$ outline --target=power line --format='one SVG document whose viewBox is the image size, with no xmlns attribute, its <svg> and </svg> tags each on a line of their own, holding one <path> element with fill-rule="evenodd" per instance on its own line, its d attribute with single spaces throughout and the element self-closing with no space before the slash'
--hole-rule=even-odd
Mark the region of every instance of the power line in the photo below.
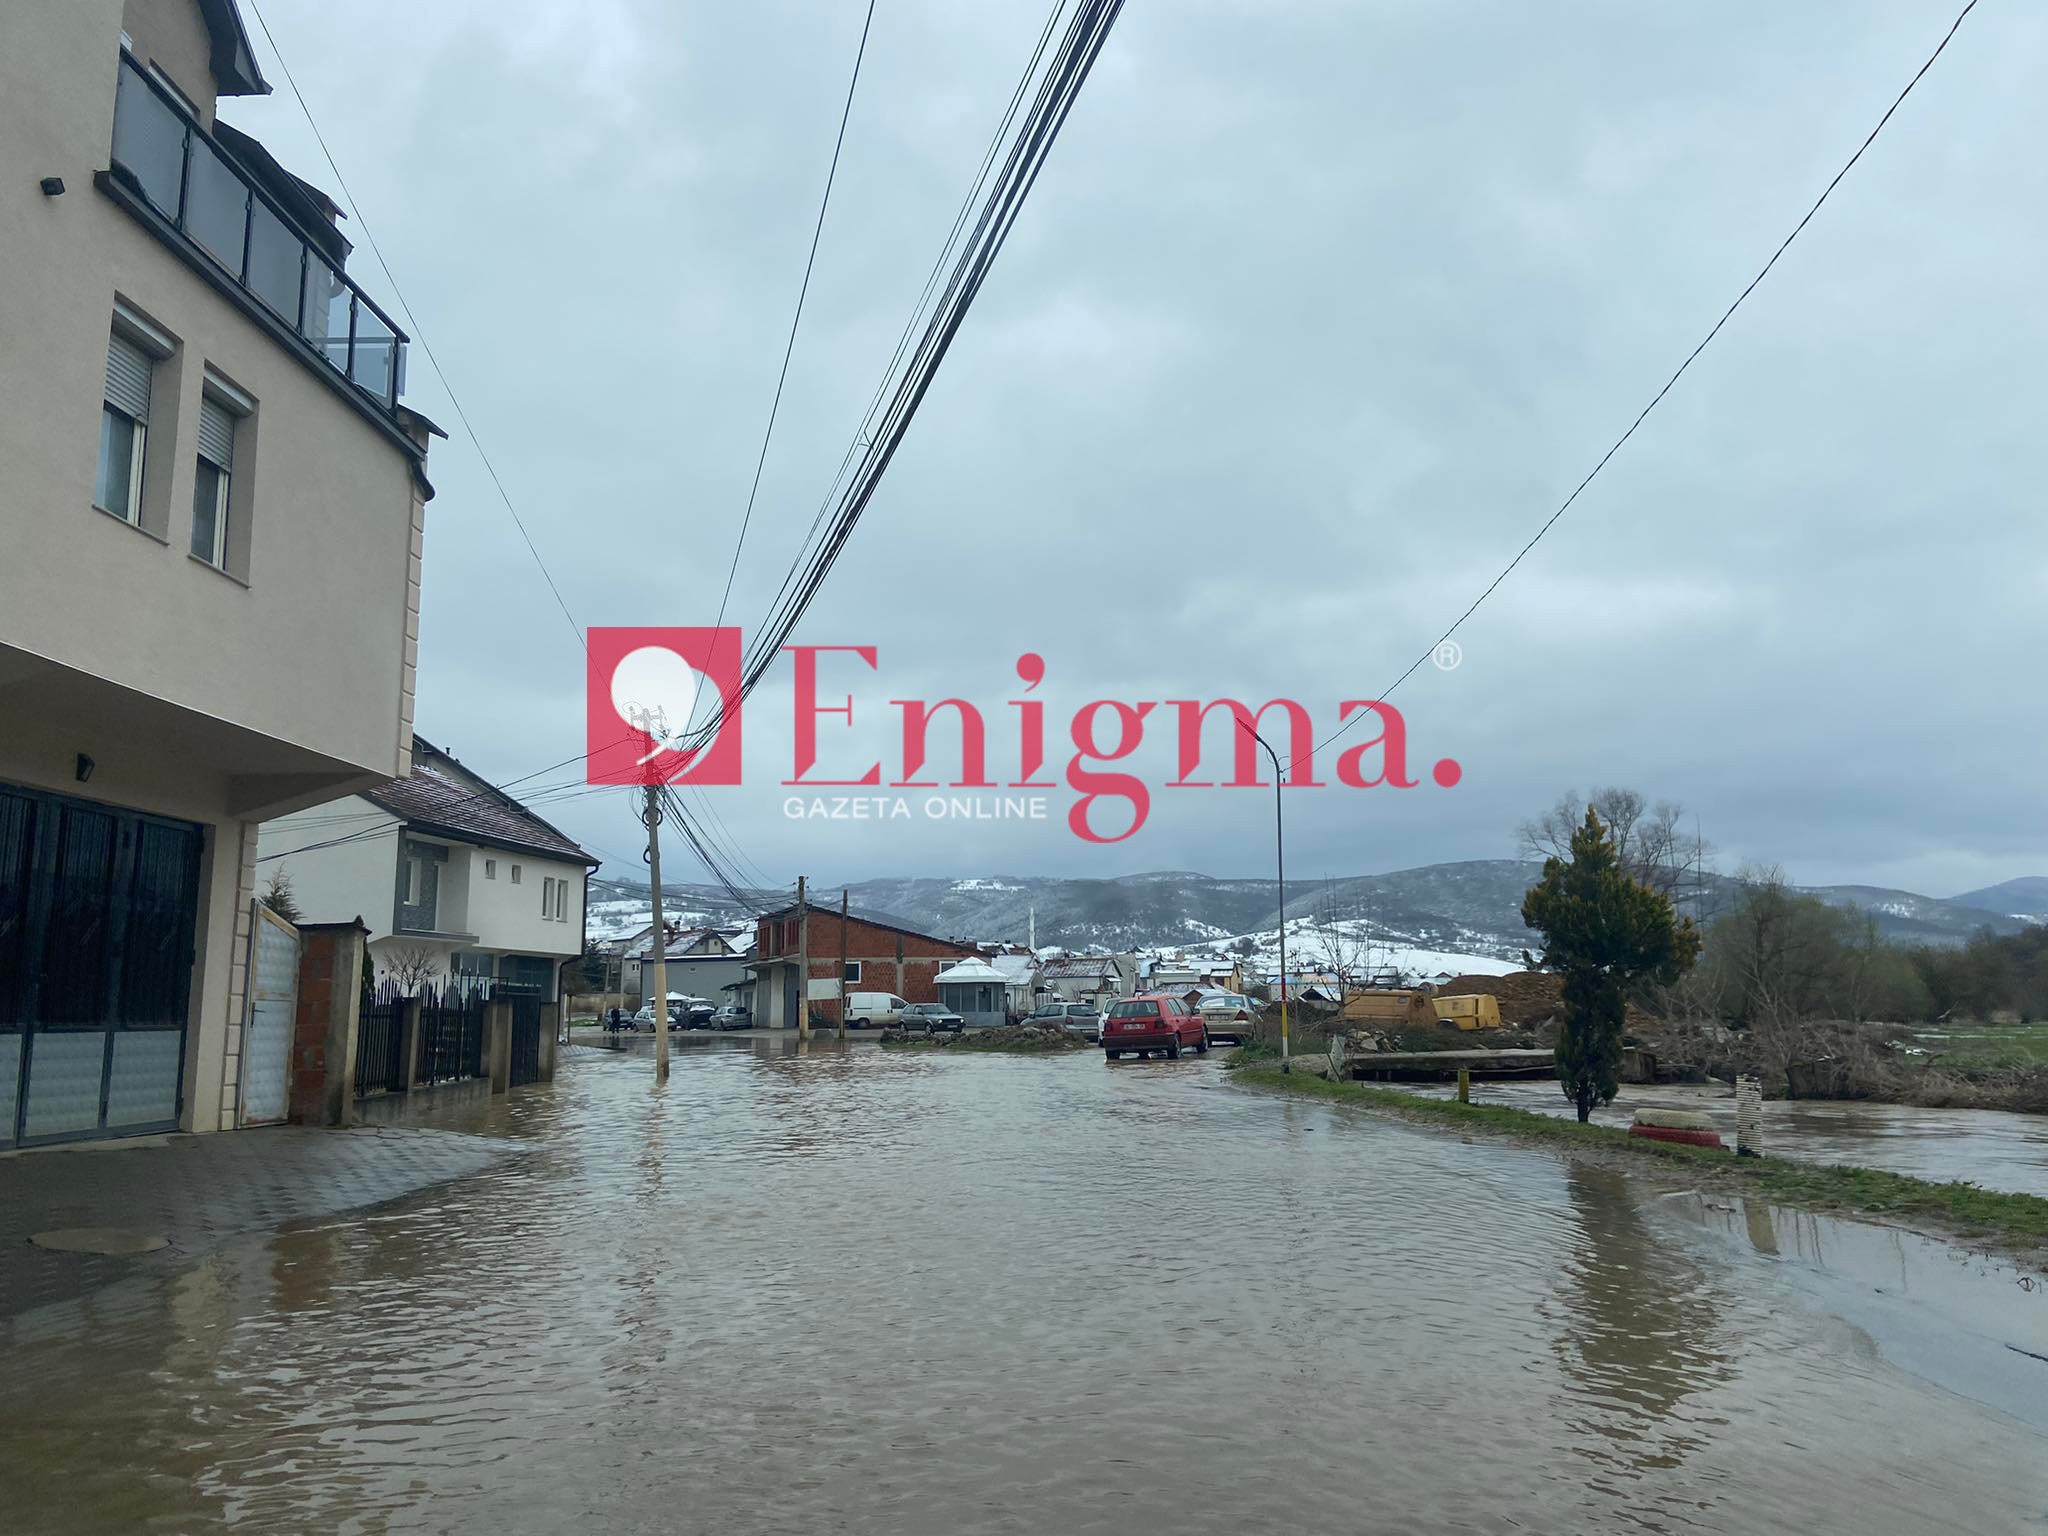
<svg viewBox="0 0 2048 1536">
<path fill-rule="evenodd" d="M 344 199 L 348 200 L 365 241 L 391 289 L 395 301 L 412 329 L 412 339 L 417 341 L 443 387 L 465 433 L 471 443 L 579 645 L 587 652 L 586 640 L 524 522 L 513 503 L 492 460 L 483 447 L 453 387 L 404 296 L 369 227 L 358 200 L 352 195 L 329 147 L 255 0 L 248 2 Z"/>
<path fill-rule="evenodd" d="M 509 794 L 510 789 L 545 774 L 586 760 L 592 754 L 585 752 L 499 784 L 486 784 L 484 788 L 447 803 L 442 810 L 454 810 L 481 800 L 502 796 L 526 810 L 526 804 Z M 261 863 L 384 835 L 408 823 L 402 818 L 392 818 L 382 825 L 363 828 L 346 834 L 262 856 L 256 862 Z M 578 779 L 528 792 L 536 803 L 555 792 L 579 786 L 595 790 L 611 786 L 590 786 Z M 351 813 L 345 818 L 320 818 L 320 824 L 332 824 L 364 817 L 391 817 L 392 813 L 380 810 L 366 813 Z M 613 745 L 623 745 L 634 738 L 628 737 Z"/>
<path fill-rule="evenodd" d="M 746 540 L 778 414 L 831 197 L 875 9 L 875 0 L 869 1 L 807 258 L 757 462 L 714 627 L 722 626 L 737 569 Z M 700 673 L 698 686 L 692 697 L 689 718 L 694 718 L 704 673 Z"/>
<path fill-rule="evenodd" d="M 1035 99 L 983 201 L 981 212 L 961 245 L 950 276 L 870 438 L 862 445 L 859 469 L 840 497 L 831 526 L 809 555 L 793 591 L 787 582 L 743 664 L 737 700 L 751 693 L 812 601 L 875 493 L 1015 222 L 1122 8 L 1122 0 L 1081 0 L 1059 47 L 1041 80 Z M 715 735 L 728 705 L 721 693 L 717 711 L 680 746 L 693 751 Z"/>
<path fill-rule="evenodd" d="M 1469 619 L 1564 515 L 1661 402 L 1769 273 L 1868 149 L 1942 53 L 1978 2 L 1968 0 L 1940 41 L 1864 139 L 1761 268 L 1595 465 L 1462 614 L 1376 698 L 1382 702 Z M 1319 752 L 1350 730 L 1369 711 L 1361 710 L 1313 746 Z"/>
<path fill-rule="evenodd" d="M 882 407 L 891 382 L 955 244 L 1027 90 L 1038 71 L 1048 43 L 1068 0 L 1054 0 L 1034 49 L 1013 91 L 909 314 L 884 372 L 810 525 L 781 584 L 769 605 L 772 612 L 802 568 L 802 552 L 816 535 L 859 452 L 872 441 L 870 425 Z"/>
</svg>

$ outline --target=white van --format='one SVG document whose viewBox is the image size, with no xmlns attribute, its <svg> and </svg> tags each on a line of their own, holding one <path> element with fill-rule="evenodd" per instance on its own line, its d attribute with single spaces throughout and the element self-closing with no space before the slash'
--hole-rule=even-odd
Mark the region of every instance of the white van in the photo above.
<svg viewBox="0 0 2048 1536">
<path fill-rule="evenodd" d="M 847 1007 L 848 1027 L 884 1028 L 897 1025 L 902 1010 L 910 1006 L 907 1000 L 893 994 L 877 992 L 854 992 L 849 995 Z"/>
</svg>

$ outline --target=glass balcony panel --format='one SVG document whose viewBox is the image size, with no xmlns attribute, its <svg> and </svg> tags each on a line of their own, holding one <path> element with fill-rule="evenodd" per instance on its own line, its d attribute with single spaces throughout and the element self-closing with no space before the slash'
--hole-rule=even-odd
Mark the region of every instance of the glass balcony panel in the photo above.
<svg viewBox="0 0 2048 1536">
<path fill-rule="evenodd" d="M 241 276 L 249 192 L 236 170 L 206 141 L 194 135 L 186 189 L 185 232 L 234 275 Z"/>
<path fill-rule="evenodd" d="M 387 404 L 393 399 L 393 381 L 397 343 L 396 334 L 365 304 L 359 304 L 357 309 L 354 356 L 351 378 L 354 382 Z"/>
<path fill-rule="evenodd" d="M 185 123 L 176 111 L 152 90 L 131 67 L 124 67 L 120 73 L 114 120 L 113 161 L 128 173 L 154 207 L 168 218 L 177 219 L 183 168 Z"/>
<path fill-rule="evenodd" d="M 349 313 L 353 294 L 344 281 L 325 260 L 309 252 L 305 270 L 305 295 L 301 332 L 326 358 L 337 371 L 346 373 L 348 365 Z"/>
<path fill-rule="evenodd" d="M 288 324 L 298 324 L 303 242 L 259 199 L 252 208 L 247 286 Z"/>
</svg>

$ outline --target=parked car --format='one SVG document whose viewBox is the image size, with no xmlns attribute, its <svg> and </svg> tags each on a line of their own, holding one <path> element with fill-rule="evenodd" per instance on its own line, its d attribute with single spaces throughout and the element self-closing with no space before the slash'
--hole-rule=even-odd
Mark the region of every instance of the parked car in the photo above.
<svg viewBox="0 0 2048 1536">
<path fill-rule="evenodd" d="M 732 1005 L 719 1008 L 714 1014 L 708 1027 L 717 1031 L 743 1030 L 751 1027 L 751 1014 L 749 1009 Z"/>
<path fill-rule="evenodd" d="M 1141 1057 L 1149 1053 L 1177 1059 L 1185 1049 L 1204 1055 L 1209 1047 L 1208 1031 L 1200 1016 L 1189 1009 L 1181 998 L 1167 994 L 1142 994 L 1112 1004 L 1103 1022 L 1101 1040 L 1107 1060 L 1116 1061 L 1127 1053 Z"/>
<path fill-rule="evenodd" d="M 1218 991 L 1203 995 L 1197 1009 L 1213 1040 L 1226 1036 L 1233 1044 L 1244 1044 L 1249 1039 L 1256 1021 L 1257 1009 L 1249 998 L 1241 994 Z"/>
<path fill-rule="evenodd" d="M 938 1003 L 905 1004 L 899 1012 L 897 1026 L 907 1030 L 923 1029 L 928 1033 L 948 1032 L 959 1033 L 964 1032 L 964 1017 Z"/>
<path fill-rule="evenodd" d="M 1101 1015 L 1093 1005 L 1083 1003 L 1052 1002 L 1041 1005 L 1023 1019 L 1026 1023 L 1056 1026 L 1070 1033 L 1099 1044 L 1101 1036 Z"/>
<path fill-rule="evenodd" d="M 652 1003 L 644 1006 L 632 1016 L 632 1029 L 652 1033 L 655 1023 L 655 1015 Z M 680 1012 L 677 1006 L 671 1005 L 668 1015 L 668 1021 L 671 1028 L 679 1027 Z"/>
<path fill-rule="evenodd" d="M 884 1028 L 896 1025 L 902 1012 L 911 1006 L 906 1000 L 893 994 L 878 992 L 853 992 L 847 999 L 847 1018 L 849 1027 Z"/>
<path fill-rule="evenodd" d="M 710 1028 L 718 1008 L 706 999 L 691 998 L 678 1010 L 682 1027 L 693 1030 Z"/>
</svg>

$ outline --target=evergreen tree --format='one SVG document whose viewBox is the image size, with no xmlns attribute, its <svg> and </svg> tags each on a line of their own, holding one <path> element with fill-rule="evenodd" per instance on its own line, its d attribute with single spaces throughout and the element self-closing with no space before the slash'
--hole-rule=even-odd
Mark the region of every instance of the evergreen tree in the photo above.
<svg viewBox="0 0 2048 1536">
<path fill-rule="evenodd" d="M 1525 896 L 1522 913 L 1525 924 L 1545 935 L 1541 967 L 1562 974 L 1564 1015 L 1554 1054 L 1561 1087 L 1584 1123 L 1594 1104 L 1611 1102 L 1618 1087 L 1624 1010 L 1630 986 L 1647 979 L 1669 986 L 1693 964 L 1701 942 L 1692 920 L 1677 920 L 1666 896 L 1626 873 L 1606 826 L 1589 805 L 1583 824 L 1570 836 L 1570 861 L 1554 856 L 1545 861 L 1543 877 Z"/>
</svg>

